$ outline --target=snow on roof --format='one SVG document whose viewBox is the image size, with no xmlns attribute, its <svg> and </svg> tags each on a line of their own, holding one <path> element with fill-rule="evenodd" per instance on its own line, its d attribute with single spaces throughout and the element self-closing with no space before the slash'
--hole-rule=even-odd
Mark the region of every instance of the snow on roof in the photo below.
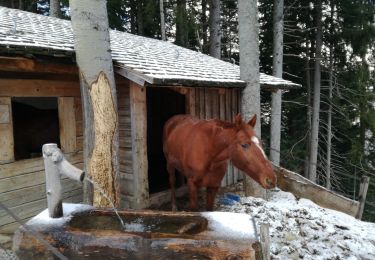
<svg viewBox="0 0 375 260">
<path fill-rule="evenodd" d="M 112 30 L 110 33 L 111 41 L 112 56 L 115 66 L 125 70 L 126 75 L 133 74 L 149 83 L 157 85 L 215 86 L 230 87 L 242 87 L 246 84 L 240 79 L 240 71 L 239 66 L 217 59 L 201 53 L 177 46 L 172 43 Z M 70 21 L 35 14 L 14 9 L 0 7 L 0 51 L 15 54 L 43 54 L 57 56 L 74 56 L 74 45 L 72 29 Z M 261 73 L 260 82 L 263 87 L 276 88 L 288 88 L 300 86 L 292 82 Z"/>
</svg>

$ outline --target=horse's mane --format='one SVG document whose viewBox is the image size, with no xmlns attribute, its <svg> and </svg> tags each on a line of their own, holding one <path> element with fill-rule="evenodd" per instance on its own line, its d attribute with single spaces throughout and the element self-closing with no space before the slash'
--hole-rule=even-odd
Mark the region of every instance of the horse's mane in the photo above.
<svg viewBox="0 0 375 260">
<path fill-rule="evenodd" d="M 217 119 L 215 119 L 213 120 L 218 127 L 221 127 L 225 129 L 232 128 L 236 127 L 235 126 L 235 124 L 231 122 Z"/>
</svg>

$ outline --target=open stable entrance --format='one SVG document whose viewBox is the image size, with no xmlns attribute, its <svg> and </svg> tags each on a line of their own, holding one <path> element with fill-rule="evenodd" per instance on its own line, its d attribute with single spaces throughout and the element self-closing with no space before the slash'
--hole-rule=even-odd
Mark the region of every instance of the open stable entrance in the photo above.
<svg viewBox="0 0 375 260">
<path fill-rule="evenodd" d="M 175 91 L 165 87 L 149 87 L 147 90 L 147 145 L 148 167 L 148 174 L 149 190 L 150 194 L 162 191 L 169 189 L 169 180 L 166 168 L 166 160 L 163 153 L 163 127 L 166 121 L 173 116 L 179 114 L 186 114 L 186 103 L 185 96 Z M 183 178 L 176 172 L 176 181 L 177 187 L 181 186 L 183 182 Z"/>
</svg>

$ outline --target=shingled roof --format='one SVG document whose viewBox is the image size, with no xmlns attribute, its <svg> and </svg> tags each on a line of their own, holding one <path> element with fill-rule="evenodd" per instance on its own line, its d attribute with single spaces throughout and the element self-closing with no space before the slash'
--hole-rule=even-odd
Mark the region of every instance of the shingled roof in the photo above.
<svg viewBox="0 0 375 260">
<path fill-rule="evenodd" d="M 246 84 L 240 79 L 240 71 L 239 66 L 217 59 L 201 53 L 177 46 L 172 43 L 117 31 L 110 30 L 112 56 L 117 72 L 132 79 L 136 79 L 157 85 L 213 86 L 230 87 L 242 87 Z M 74 46 L 72 29 L 70 21 L 44 16 L 9 8 L 0 7 L 0 53 L 23 54 L 40 54 L 56 56 L 74 56 Z M 263 87 L 290 88 L 300 86 L 292 82 L 261 73 L 260 82 Z"/>
</svg>

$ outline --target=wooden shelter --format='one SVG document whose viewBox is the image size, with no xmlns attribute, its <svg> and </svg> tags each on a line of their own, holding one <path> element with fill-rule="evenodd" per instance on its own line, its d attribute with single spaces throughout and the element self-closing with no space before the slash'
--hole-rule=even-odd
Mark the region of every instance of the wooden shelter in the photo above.
<svg viewBox="0 0 375 260">
<path fill-rule="evenodd" d="M 46 208 L 44 167 L 41 152 L 41 145 L 48 142 L 57 142 L 70 162 L 81 168 L 83 167 L 82 150 L 83 133 L 82 114 L 78 70 L 74 60 L 74 53 L 72 29 L 69 21 L 34 14 L 22 11 L 0 7 L 0 200 L 22 219 L 26 220 Z M 168 180 L 162 148 L 162 128 L 165 121 L 175 114 L 187 113 L 202 118 L 216 118 L 231 120 L 235 114 L 239 112 L 241 89 L 245 84 L 240 78 L 240 71 L 238 66 L 175 45 L 171 43 L 111 30 L 111 46 L 116 75 L 120 138 L 120 172 L 121 206 L 125 208 L 143 208 L 151 204 L 160 203 L 169 199 L 168 188 Z M 71 180 L 63 179 L 64 201 L 78 202 L 82 201 L 82 188 Z M 288 88 L 298 86 L 292 82 L 261 74 L 261 84 L 263 88 Z M 0 211 L 0 233 L 12 232 L 19 225 L 4 212 Z M 231 164 L 222 185 L 226 185 L 234 183 L 241 179 L 241 174 Z M 178 192 L 184 192 L 185 187 L 181 187 Z"/>
</svg>

